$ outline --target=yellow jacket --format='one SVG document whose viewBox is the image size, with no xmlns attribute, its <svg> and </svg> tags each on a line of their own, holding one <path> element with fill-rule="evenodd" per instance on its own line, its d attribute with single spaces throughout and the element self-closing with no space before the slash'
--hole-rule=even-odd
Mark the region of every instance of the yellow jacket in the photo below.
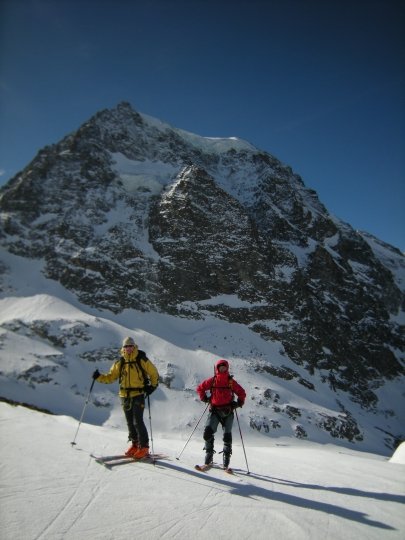
<svg viewBox="0 0 405 540">
<path fill-rule="evenodd" d="M 97 382 L 109 384 L 120 378 L 120 384 L 119 397 L 132 397 L 143 394 L 145 385 L 149 384 L 155 387 L 158 385 L 159 375 L 157 369 L 152 362 L 148 359 L 144 353 L 139 355 L 141 357 L 137 359 L 138 353 L 143 353 L 136 348 L 132 354 L 128 355 L 125 350 L 121 349 L 122 357 L 114 363 L 110 369 L 108 374 L 102 374 L 97 378 Z"/>
</svg>

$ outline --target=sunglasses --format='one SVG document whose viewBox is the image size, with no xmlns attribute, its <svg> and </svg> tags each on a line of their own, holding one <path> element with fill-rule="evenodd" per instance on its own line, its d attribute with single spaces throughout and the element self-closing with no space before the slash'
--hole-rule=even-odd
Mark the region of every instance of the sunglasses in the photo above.
<svg viewBox="0 0 405 540">
<path fill-rule="evenodd" d="M 129 348 L 134 348 L 134 345 L 126 345 L 122 348 L 126 348 L 124 349 Z"/>
</svg>

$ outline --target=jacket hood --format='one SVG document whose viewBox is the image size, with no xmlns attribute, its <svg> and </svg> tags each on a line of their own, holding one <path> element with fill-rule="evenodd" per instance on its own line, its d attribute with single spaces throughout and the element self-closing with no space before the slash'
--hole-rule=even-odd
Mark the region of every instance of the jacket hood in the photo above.
<svg viewBox="0 0 405 540">
<path fill-rule="evenodd" d="M 227 371 L 228 373 L 229 369 L 229 362 L 227 360 L 223 359 L 219 359 L 216 363 L 215 368 L 216 373 L 219 373 L 218 369 L 220 365 L 226 365 Z"/>
<path fill-rule="evenodd" d="M 136 345 L 135 344 L 134 348 L 129 351 L 129 350 L 123 347 L 121 349 L 121 356 L 123 356 L 126 361 L 132 361 L 136 359 L 138 354 L 138 349 Z"/>
</svg>

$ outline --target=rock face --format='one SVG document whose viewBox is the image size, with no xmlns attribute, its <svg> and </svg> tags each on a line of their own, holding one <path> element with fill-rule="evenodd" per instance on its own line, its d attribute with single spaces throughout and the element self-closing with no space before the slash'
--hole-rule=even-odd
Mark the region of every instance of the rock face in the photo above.
<svg viewBox="0 0 405 540">
<path fill-rule="evenodd" d="M 280 343 L 289 366 L 282 378 L 296 365 L 306 368 L 309 379 L 315 372 L 326 381 L 333 369 L 333 388 L 349 392 L 353 400 L 370 410 L 380 408 L 376 391 L 385 381 L 404 376 L 404 296 L 405 262 L 403 253 L 366 233 L 360 233 L 330 215 L 313 191 L 306 188 L 299 176 L 272 156 L 239 139 L 210 139 L 187 133 L 134 111 L 128 103 L 122 103 L 114 109 L 102 111 L 57 144 L 43 149 L 36 158 L 1 190 L 1 222 L 0 239 L 4 250 L 25 257 L 43 259 L 45 276 L 61 283 L 84 303 L 117 313 L 126 308 L 156 311 L 192 318 L 203 318 L 205 313 L 247 326 L 265 338 Z M 356 437 L 356 422 L 346 415 L 346 425 L 338 427 L 345 438 Z M 270 362 L 252 358 L 256 370 L 272 369 Z M 323 419 L 325 430 L 338 430 L 331 419 Z M 256 419 L 256 429 L 265 424 Z M 296 436 L 305 437 L 299 428 Z"/>
</svg>

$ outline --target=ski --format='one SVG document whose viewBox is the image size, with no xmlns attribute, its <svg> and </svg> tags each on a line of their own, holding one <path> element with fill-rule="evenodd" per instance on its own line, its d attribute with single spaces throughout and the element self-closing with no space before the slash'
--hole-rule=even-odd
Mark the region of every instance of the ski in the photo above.
<svg viewBox="0 0 405 540">
<path fill-rule="evenodd" d="M 211 464 L 201 465 L 195 465 L 195 469 L 200 472 L 206 472 L 211 469 L 214 465 L 212 462 Z"/>
<path fill-rule="evenodd" d="M 151 453 L 143 458 L 137 459 L 133 457 L 127 456 L 125 454 L 119 455 L 101 456 L 91 455 L 97 463 L 105 466 L 108 468 L 118 465 L 122 465 L 128 463 L 136 462 L 145 463 L 154 463 L 157 461 L 164 459 L 169 459 L 169 456 L 159 453 Z"/>
<path fill-rule="evenodd" d="M 200 472 L 206 472 L 213 468 L 218 469 L 220 469 L 226 473 L 232 475 L 234 475 L 234 471 L 230 467 L 226 468 L 218 466 L 213 463 L 206 465 L 195 465 L 195 469 Z"/>
<path fill-rule="evenodd" d="M 143 458 L 139 459 L 135 458 L 130 458 L 135 462 L 144 460 L 144 459 L 153 461 L 162 460 L 170 460 L 169 456 L 165 454 L 161 453 L 151 453 L 149 454 Z"/>
<path fill-rule="evenodd" d="M 101 461 L 96 459 L 95 462 L 101 465 L 110 470 L 115 467 L 117 466 L 129 464 L 134 463 L 143 463 L 156 464 L 158 460 L 153 460 L 147 457 L 138 460 L 132 459 L 126 459 L 111 461 Z"/>
<path fill-rule="evenodd" d="M 125 454 L 121 454 L 104 456 L 97 456 L 93 454 L 90 454 L 92 458 L 93 458 L 98 461 L 111 461 L 125 459 L 131 459 L 130 456 L 126 456 Z"/>
<path fill-rule="evenodd" d="M 127 459 L 128 460 L 137 461 L 137 459 L 131 456 L 128 456 L 124 454 L 111 455 L 105 456 L 97 456 L 91 453 L 91 457 L 97 460 L 102 461 L 110 461 Z M 168 455 L 161 453 L 149 453 L 146 457 L 153 459 L 168 459 Z"/>
<path fill-rule="evenodd" d="M 133 463 L 152 464 L 157 467 L 159 462 L 162 458 L 155 458 L 145 457 L 137 460 L 135 459 L 126 459 L 111 461 L 106 461 L 94 460 L 99 464 L 110 470 L 118 466 L 125 465 Z"/>
</svg>

